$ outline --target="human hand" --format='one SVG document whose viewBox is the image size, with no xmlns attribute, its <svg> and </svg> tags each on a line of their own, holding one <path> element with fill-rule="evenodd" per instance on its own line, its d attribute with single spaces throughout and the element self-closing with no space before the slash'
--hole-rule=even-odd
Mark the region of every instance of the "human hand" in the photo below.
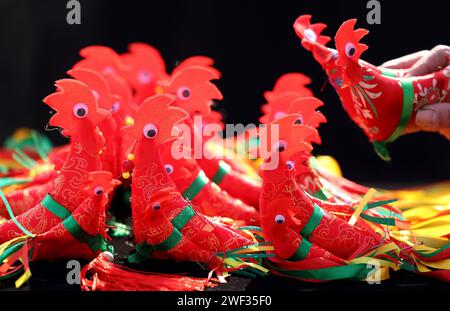
<svg viewBox="0 0 450 311">
<path fill-rule="evenodd" d="M 450 65 L 450 46 L 438 45 L 432 49 L 418 52 L 385 62 L 381 67 L 395 69 L 403 69 L 405 72 L 405 77 L 420 76 L 435 72 Z M 415 120 L 415 126 L 408 132 L 413 132 L 422 130 L 427 131 L 438 132 L 450 140 L 450 102 L 445 103 L 439 103 L 427 106 L 418 111 Z M 449 94 L 446 99 L 449 99 Z"/>
</svg>

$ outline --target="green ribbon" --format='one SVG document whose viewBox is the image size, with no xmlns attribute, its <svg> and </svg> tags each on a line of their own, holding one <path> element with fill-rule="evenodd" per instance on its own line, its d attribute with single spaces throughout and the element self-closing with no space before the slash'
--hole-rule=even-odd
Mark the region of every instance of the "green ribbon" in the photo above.
<svg viewBox="0 0 450 311">
<path fill-rule="evenodd" d="M 181 240 L 183 236 L 181 232 L 182 228 L 195 216 L 195 212 L 190 205 L 186 205 L 183 209 L 171 222 L 174 228 L 172 232 L 167 239 L 160 243 L 156 245 L 151 245 L 144 242 L 136 245 L 135 248 L 136 251 L 132 254 L 128 256 L 128 261 L 132 263 L 140 263 L 147 259 L 150 254 L 155 250 L 162 251 L 167 251 L 175 247 Z"/>
<path fill-rule="evenodd" d="M 93 252 L 102 251 L 110 251 L 109 246 L 100 234 L 93 236 L 86 232 L 77 222 L 72 215 L 70 215 L 62 221 L 63 226 L 69 231 L 74 238 L 83 243 L 86 243 Z"/>
<path fill-rule="evenodd" d="M 200 171 L 195 179 L 189 187 L 182 194 L 185 199 L 189 200 L 193 200 L 203 188 L 209 181 L 209 180 L 203 171 Z"/>
<path fill-rule="evenodd" d="M 317 204 L 314 204 L 314 209 L 312 214 L 305 226 L 301 230 L 300 234 L 307 239 L 308 239 L 319 224 L 322 219 L 323 215 L 322 210 Z"/>
<path fill-rule="evenodd" d="M 306 238 L 303 238 L 299 246 L 293 255 L 289 258 L 287 259 L 290 261 L 298 261 L 304 259 L 308 255 L 312 245 Z"/>
<path fill-rule="evenodd" d="M 327 190 L 323 188 L 320 189 L 311 195 L 314 197 L 321 200 L 328 200 L 329 196 Z"/>
<path fill-rule="evenodd" d="M 113 252 L 113 249 L 111 245 L 108 245 L 101 235 L 92 236 L 83 229 L 77 222 L 73 217 L 71 213 L 63 206 L 57 202 L 56 202 L 48 193 L 41 203 L 47 210 L 57 217 L 62 220 L 62 224 L 69 232 L 74 238 L 83 243 L 86 243 L 93 252 L 96 252 L 100 250 Z"/>
<path fill-rule="evenodd" d="M 272 265 L 267 260 L 267 266 L 272 269 L 284 274 L 292 276 L 303 279 L 329 281 L 333 280 L 350 279 L 363 280 L 367 278 L 373 270 L 373 268 L 366 264 L 355 264 L 317 269 L 307 270 L 287 270 L 276 267 Z"/>
<path fill-rule="evenodd" d="M 225 176 L 231 169 L 229 165 L 222 161 L 219 161 L 219 164 L 218 169 L 214 176 L 212 177 L 212 181 L 218 185 L 219 185 Z"/>
<path fill-rule="evenodd" d="M 72 214 L 66 208 L 57 202 L 56 202 L 48 193 L 41 202 L 41 203 L 46 209 L 57 217 L 62 220 L 70 216 Z"/>
<path fill-rule="evenodd" d="M 413 111 L 414 95 L 414 90 L 413 81 L 410 79 L 399 79 L 398 81 L 401 83 L 403 95 L 403 100 L 401 116 L 396 128 L 388 138 L 383 141 L 374 142 L 373 144 L 376 152 L 383 160 L 390 160 L 389 153 L 386 148 L 385 144 L 396 140 L 406 128 L 410 120 Z"/>
<path fill-rule="evenodd" d="M 361 214 L 361 217 L 373 223 L 389 226 L 395 226 L 396 224 L 396 220 L 393 218 L 378 217 L 365 214 Z"/>
<path fill-rule="evenodd" d="M 190 205 L 186 205 L 182 211 L 172 220 L 172 223 L 174 227 L 180 230 L 195 216 L 195 212 L 191 206 Z"/>
<path fill-rule="evenodd" d="M 424 251 L 415 251 L 420 254 L 420 256 L 427 258 L 431 258 L 439 254 L 449 248 L 450 248 L 450 243 L 447 243 L 446 245 L 441 248 L 436 250 L 436 251 L 428 253 Z"/>
</svg>

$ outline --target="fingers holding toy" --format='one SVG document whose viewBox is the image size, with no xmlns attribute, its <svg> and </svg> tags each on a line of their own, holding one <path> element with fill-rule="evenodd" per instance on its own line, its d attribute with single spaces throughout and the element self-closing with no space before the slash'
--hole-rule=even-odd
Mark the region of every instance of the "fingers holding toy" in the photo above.
<svg viewBox="0 0 450 311">
<path fill-rule="evenodd" d="M 406 74 L 407 77 L 411 77 L 424 75 L 428 74 L 433 73 L 442 69 L 450 64 L 449 60 L 450 58 L 450 47 L 445 45 L 438 45 L 431 50 L 427 53 L 426 53 L 412 65 L 409 69 Z"/>
<path fill-rule="evenodd" d="M 450 103 L 439 103 L 432 105 L 428 106 L 420 110 L 417 114 L 415 119 L 415 123 L 418 129 L 426 131 L 438 132 L 450 140 Z"/>
</svg>

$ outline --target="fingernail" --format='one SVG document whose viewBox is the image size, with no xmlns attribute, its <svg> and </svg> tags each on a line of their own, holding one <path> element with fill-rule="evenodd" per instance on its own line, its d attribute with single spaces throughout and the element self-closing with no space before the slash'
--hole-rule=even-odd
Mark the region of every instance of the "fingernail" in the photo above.
<svg viewBox="0 0 450 311">
<path fill-rule="evenodd" d="M 434 129 L 438 127 L 439 123 L 438 115 L 435 111 L 431 110 L 422 110 L 417 113 L 416 118 L 416 124 L 420 127 Z"/>
</svg>

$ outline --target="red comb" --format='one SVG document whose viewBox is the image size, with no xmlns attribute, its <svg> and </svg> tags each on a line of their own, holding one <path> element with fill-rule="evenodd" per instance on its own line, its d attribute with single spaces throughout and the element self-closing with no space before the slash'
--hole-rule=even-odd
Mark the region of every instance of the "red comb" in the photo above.
<svg viewBox="0 0 450 311">
<path fill-rule="evenodd" d="M 102 75 L 97 72 L 90 69 L 78 68 L 74 68 L 76 69 L 69 70 L 68 74 L 79 81 L 83 82 L 90 88 L 94 95 L 97 101 L 100 108 L 108 110 L 111 110 L 112 105 L 119 99 L 117 96 L 112 95 L 108 84 L 106 80 Z"/>
<path fill-rule="evenodd" d="M 133 43 L 128 46 L 129 52 L 122 55 L 121 56 L 122 61 L 127 65 L 127 69 L 124 73 L 125 77 L 136 91 L 161 79 L 165 79 L 167 75 L 164 60 L 158 50 L 152 46 L 144 43 Z"/>
<path fill-rule="evenodd" d="M 345 21 L 338 30 L 335 37 L 335 42 L 338 53 L 338 57 L 337 64 L 341 66 L 345 66 L 350 62 L 358 62 L 362 53 L 368 48 L 367 45 L 358 43 L 364 36 L 368 34 L 368 30 L 360 28 L 355 30 L 354 28 L 357 21 L 356 19 L 350 19 L 352 20 Z"/>
<path fill-rule="evenodd" d="M 109 116 L 109 112 L 98 107 L 97 102 L 90 88 L 85 84 L 77 80 L 70 79 L 57 80 L 55 84 L 57 88 L 56 92 L 46 97 L 43 101 L 49 106 L 57 112 L 51 117 L 49 123 L 51 126 L 55 126 L 63 128 L 67 130 L 72 134 L 79 133 L 79 129 L 88 125 L 97 126 L 105 117 Z"/>
<path fill-rule="evenodd" d="M 80 50 L 80 55 L 84 58 L 74 65 L 73 68 L 85 68 L 94 70 L 104 75 L 106 75 L 112 72 L 119 73 L 124 70 L 124 66 L 120 59 L 120 56 L 112 49 L 108 47 L 104 46 L 89 46 Z"/>
<path fill-rule="evenodd" d="M 320 137 L 316 129 L 303 125 L 297 125 L 295 121 L 299 118 L 299 114 L 290 114 L 276 120 L 264 127 L 260 129 L 260 147 L 261 152 L 266 152 L 270 150 L 272 151 L 268 154 L 261 154 L 262 157 L 266 158 L 272 156 L 275 147 L 281 145 L 283 146 L 283 151 L 279 154 L 285 159 L 289 159 L 294 154 L 300 152 L 305 152 L 310 153 L 313 149 L 311 145 L 312 142 L 316 143 L 320 143 Z"/>
<path fill-rule="evenodd" d="M 320 107 L 323 106 L 323 102 L 317 98 L 313 97 L 305 97 L 301 98 L 298 98 L 291 102 L 290 106 L 287 111 L 289 113 L 296 113 L 300 114 L 302 123 L 306 125 L 314 128 L 318 128 L 321 123 L 326 123 L 326 119 L 324 115 L 315 110 Z"/>
<path fill-rule="evenodd" d="M 208 68 L 195 66 L 191 67 L 187 67 L 173 74 L 168 82 L 159 84 L 164 88 L 164 92 L 176 96 L 176 105 L 191 114 L 200 113 L 207 114 L 210 112 L 210 108 L 213 99 L 219 100 L 223 98 L 222 94 L 215 85 L 210 82 L 212 80 L 218 79 L 219 75 L 214 71 Z"/>
<path fill-rule="evenodd" d="M 221 75 L 220 71 L 213 67 L 215 61 L 211 58 L 206 56 L 193 56 L 186 59 L 179 63 L 173 71 L 172 76 L 179 71 L 185 68 L 194 66 L 203 67 L 207 68 L 213 71 L 215 71 L 216 74 L 220 79 Z"/>
<path fill-rule="evenodd" d="M 305 75 L 301 73 L 288 73 L 281 76 L 276 82 L 272 91 L 265 91 L 264 96 L 267 101 L 271 101 L 275 97 L 283 93 L 288 92 L 294 92 L 300 95 L 305 96 L 313 96 L 312 91 L 305 86 L 311 83 L 311 79 Z"/>
<path fill-rule="evenodd" d="M 298 17 L 294 23 L 294 28 L 296 33 L 302 40 L 302 45 L 307 49 L 311 51 L 314 45 L 320 45 L 325 46 L 331 39 L 327 36 L 321 35 L 321 33 L 327 26 L 326 24 L 320 23 L 311 24 L 311 15 L 303 15 Z"/>
<path fill-rule="evenodd" d="M 171 106 L 174 102 L 174 96 L 164 95 L 155 95 L 146 99 L 139 107 L 136 113 L 135 122 L 133 125 L 123 128 L 127 133 L 136 139 L 144 138 L 144 128 L 151 123 L 157 129 L 157 134 L 154 138 L 157 143 L 161 144 L 175 137 L 172 136 L 172 130 L 174 126 L 187 118 L 188 114 L 180 108 Z"/>
</svg>

